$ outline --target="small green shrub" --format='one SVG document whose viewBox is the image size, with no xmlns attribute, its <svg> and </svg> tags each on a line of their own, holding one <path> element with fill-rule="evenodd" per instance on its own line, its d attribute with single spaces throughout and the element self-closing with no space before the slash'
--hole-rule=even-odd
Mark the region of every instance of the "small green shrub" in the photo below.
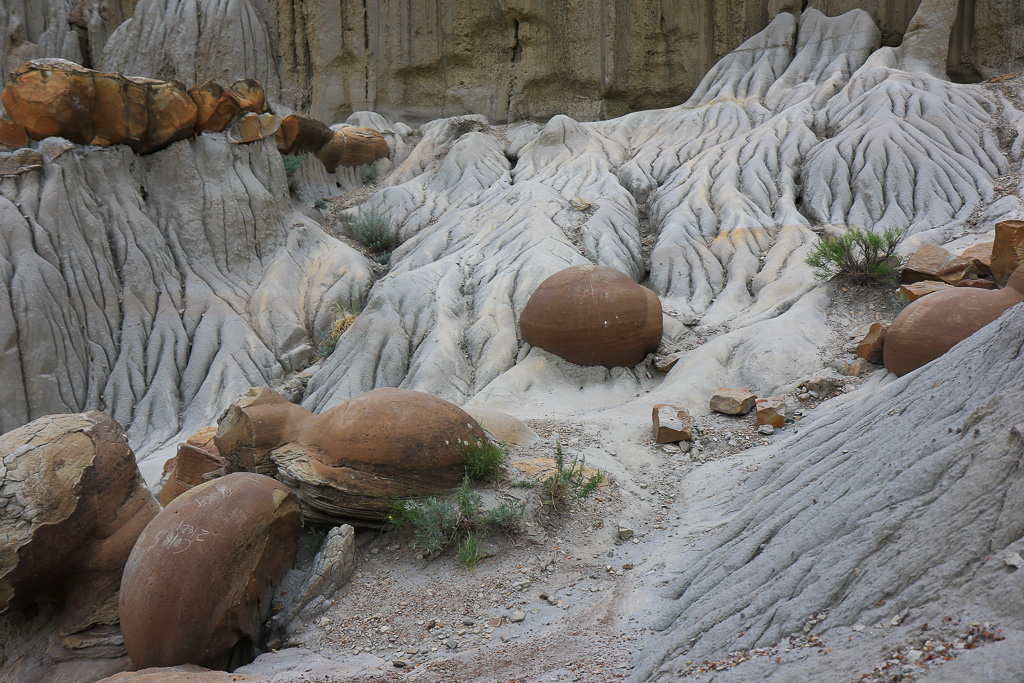
<svg viewBox="0 0 1024 683">
<path fill-rule="evenodd" d="M 302 165 L 303 161 L 301 157 L 295 156 L 283 156 L 283 163 L 286 174 L 290 175 L 297 171 Z"/>
<path fill-rule="evenodd" d="M 887 228 L 882 234 L 858 228 L 851 228 L 838 237 L 821 237 L 805 262 L 815 269 L 815 276 L 821 280 L 827 280 L 838 275 L 847 277 L 859 284 L 878 283 L 888 284 L 895 281 L 904 261 L 896 254 L 896 250 L 906 234 L 905 228 Z"/>
<path fill-rule="evenodd" d="M 585 466 L 585 458 L 574 456 L 571 460 L 567 461 L 562 451 L 561 443 L 556 445 L 555 464 L 555 471 L 541 482 L 544 502 L 560 515 L 566 512 L 573 501 L 585 498 L 595 491 L 606 479 L 605 472 L 597 471 L 587 477 Z"/>
<path fill-rule="evenodd" d="M 423 557 L 433 557 L 454 546 L 458 547 L 459 557 L 468 568 L 473 566 L 484 556 L 480 546 L 483 531 L 500 530 L 508 532 L 514 529 L 522 519 L 524 503 L 519 505 L 503 502 L 491 510 L 482 510 L 482 496 L 471 488 L 467 477 L 448 500 L 434 497 L 396 503 L 389 518 L 389 527 L 408 531 L 412 539 L 412 546 L 423 553 Z"/>
<path fill-rule="evenodd" d="M 467 520 L 474 520 L 479 513 L 482 503 L 482 499 L 481 495 L 470 488 L 470 484 L 468 476 L 454 493 L 454 501 L 462 517 Z"/>
<path fill-rule="evenodd" d="M 373 257 L 375 262 L 381 265 L 389 265 L 391 255 L 390 252 L 384 252 Z"/>
<path fill-rule="evenodd" d="M 458 509 L 451 501 L 431 497 L 416 501 L 406 501 L 393 511 L 389 521 L 395 528 L 407 526 L 411 529 L 413 547 L 429 557 L 441 553 L 459 537 L 462 518 Z"/>
<path fill-rule="evenodd" d="M 375 251 L 390 252 L 393 244 L 394 234 L 390 224 L 390 216 L 388 212 L 382 212 L 377 206 L 365 211 L 361 209 L 357 215 L 350 219 L 349 225 L 356 240 Z"/>
<path fill-rule="evenodd" d="M 511 504 L 507 501 L 503 501 L 499 506 L 486 512 L 483 517 L 484 523 L 501 529 L 507 531 L 517 527 L 523 516 L 525 507 L 525 501 L 519 501 L 518 504 Z"/>
<path fill-rule="evenodd" d="M 328 203 L 325 198 L 319 198 L 314 201 L 313 208 L 323 211 L 328 208 Z"/>
<path fill-rule="evenodd" d="M 468 446 L 464 451 L 465 467 L 466 476 L 474 480 L 488 482 L 499 481 L 504 478 L 506 473 L 505 469 L 510 457 L 508 448 L 502 444 L 496 444 L 487 439 Z"/>
<path fill-rule="evenodd" d="M 363 184 L 371 184 L 377 181 L 379 177 L 378 171 L 376 167 L 372 165 L 370 165 L 363 171 L 362 176 L 362 180 Z"/>
<path fill-rule="evenodd" d="M 471 569 L 475 567 L 482 558 L 480 544 L 481 538 L 476 532 L 471 532 L 465 536 L 459 547 L 458 555 L 460 560 L 467 568 Z"/>
</svg>

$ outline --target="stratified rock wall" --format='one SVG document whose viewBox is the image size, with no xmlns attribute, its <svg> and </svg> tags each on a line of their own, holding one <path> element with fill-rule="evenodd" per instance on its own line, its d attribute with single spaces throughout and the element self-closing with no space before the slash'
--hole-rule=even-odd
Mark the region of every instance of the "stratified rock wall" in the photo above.
<svg viewBox="0 0 1024 683">
<path fill-rule="evenodd" d="M 171 4 L 161 0 L 141 0 L 131 20 L 120 27 L 106 46 L 100 69 L 192 83 L 212 78 L 227 82 L 244 76 L 259 78 L 275 101 L 328 122 L 341 121 L 353 110 L 369 109 L 397 118 L 420 119 L 475 113 L 500 121 L 566 115 L 582 121 L 607 118 L 631 111 L 675 105 L 687 97 L 716 62 L 767 25 L 779 10 L 799 12 L 802 3 L 743 0 L 583 0 L 573 3 L 532 0 L 435 1 L 403 0 L 185 0 Z M 1016 0 L 962 0 L 951 40 L 950 64 L 952 74 L 969 80 L 1024 68 L 1024 10 Z M 863 8 L 879 28 L 883 45 L 898 46 L 919 3 L 915 0 L 824 0 L 813 5 L 829 17 Z"/>
</svg>

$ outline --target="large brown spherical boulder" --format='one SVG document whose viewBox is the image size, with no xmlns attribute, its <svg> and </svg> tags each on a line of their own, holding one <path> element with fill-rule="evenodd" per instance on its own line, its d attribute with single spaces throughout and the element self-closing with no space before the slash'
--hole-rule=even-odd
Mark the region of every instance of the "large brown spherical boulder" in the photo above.
<svg viewBox="0 0 1024 683">
<path fill-rule="evenodd" d="M 614 367 L 632 367 L 660 345 L 662 333 L 662 311 L 660 301 L 653 292 L 641 286 L 624 274 L 609 267 L 587 265 L 570 267 L 544 280 L 531 297 L 520 316 L 520 327 L 524 340 L 579 365 Z"/>
<path fill-rule="evenodd" d="M 267 476 L 238 472 L 203 484 L 181 494 L 157 515 L 139 537 L 125 567 L 120 596 L 120 619 L 125 648 L 137 668 L 192 664 L 218 669 L 249 661 L 267 615 L 273 589 L 294 562 L 302 521 L 298 499 L 287 487 Z"/>
<path fill-rule="evenodd" d="M 224 413 L 218 425 L 217 448 L 235 470 L 254 470 L 274 475 L 299 493 L 306 521 L 341 523 L 346 521 L 375 523 L 385 520 L 396 499 L 444 493 L 462 481 L 467 447 L 487 438 L 478 423 L 460 408 L 442 399 L 420 392 L 383 387 L 360 395 L 317 415 L 290 403 L 269 389 L 250 391 Z"/>
<path fill-rule="evenodd" d="M 897 375 L 902 376 L 939 357 L 958 343 L 999 317 L 1012 306 L 1024 302 L 1024 265 L 1013 272 L 1004 290 L 990 290 L 957 287 L 938 291 L 913 302 L 900 313 L 886 332 L 883 350 L 883 361 L 886 368 Z"/>
<path fill-rule="evenodd" d="M 27 624 L 36 620 L 31 611 L 36 603 L 57 604 L 61 610 L 55 619 L 34 629 L 20 629 L 18 637 L 6 630 L 0 644 L 0 680 L 91 680 L 125 669 L 129 663 L 117 641 L 117 594 L 122 572 L 137 537 L 160 508 L 143 482 L 123 428 L 106 414 L 92 413 L 46 416 L 0 436 L 0 614 L 9 613 L 7 627 L 28 607 Z"/>
</svg>

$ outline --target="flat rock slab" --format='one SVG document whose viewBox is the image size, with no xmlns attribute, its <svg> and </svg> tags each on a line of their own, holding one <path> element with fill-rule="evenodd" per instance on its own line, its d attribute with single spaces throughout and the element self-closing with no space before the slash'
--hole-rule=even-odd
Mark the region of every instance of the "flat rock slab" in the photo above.
<svg viewBox="0 0 1024 683">
<path fill-rule="evenodd" d="M 941 247 L 931 244 L 924 244 L 909 258 L 900 275 L 901 282 L 908 284 L 923 281 L 941 281 L 954 285 L 963 279 L 976 275 L 970 260 L 964 257 L 953 254 Z"/>
<path fill-rule="evenodd" d="M 716 390 L 710 401 L 710 407 L 712 411 L 730 415 L 739 415 L 746 414 L 755 407 L 756 395 L 748 389 L 735 389 L 722 387 Z"/>
</svg>

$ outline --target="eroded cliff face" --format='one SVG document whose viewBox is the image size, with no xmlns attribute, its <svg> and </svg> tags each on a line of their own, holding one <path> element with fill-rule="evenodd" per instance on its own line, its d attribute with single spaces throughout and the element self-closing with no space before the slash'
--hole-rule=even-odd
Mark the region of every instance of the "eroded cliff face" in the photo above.
<svg viewBox="0 0 1024 683">
<path fill-rule="evenodd" d="M 685 100 L 716 61 L 766 26 L 779 11 L 800 11 L 807 2 L 735 0 L 575 0 L 554 3 L 535 0 L 485 0 L 478 2 L 391 0 L 240 0 L 228 3 L 205 0 L 140 0 L 131 19 L 113 30 L 130 10 L 131 0 L 62 0 L 43 9 L 19 7 L 15 0 L 7 0 L 6 71 L 26 56 L 58 56 L 81 61 L 88 53 L 102 70 L 195 82 L 253 77 L 262 81 L 274 101 L 329 122 L 342 120 L 353 111 L 372 110 L 408 121 L 478 112 L 494 122 L 565 114 L 582 121 L 609 118 L 631 111 L 672 106 Z M 1024 69 L 1024 8 L 1014 0 L 960 0 L 951 42 L 950 71 L 958 81 Z M 879 26 L 882 45 L 898 45 L 919 3 L 915 0 L 824 0 L 812 4 L 831 17 L 855 8 L 864 9 Z M 22 40 L 9 17 L 29 16 Z"/>
</svg>

